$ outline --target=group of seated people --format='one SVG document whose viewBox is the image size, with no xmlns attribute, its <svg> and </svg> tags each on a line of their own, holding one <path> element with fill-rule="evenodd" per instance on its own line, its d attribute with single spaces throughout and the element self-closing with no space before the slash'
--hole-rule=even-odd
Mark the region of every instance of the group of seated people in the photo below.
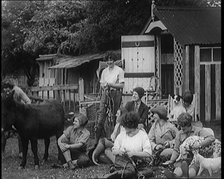
<svg viewBox="0 0 224 179">
<path fill-rule="evenodd" d="M 154 122 L 147 134 L 145 123 L 148 117 L 149 107 L 140 100 L 144 95 L 144 88 L 138 87 L 133 90 L 132 101 L 128 102 L 124 107 L 120 107 L 117 112 L 116 124 L 110 138 L 104 137 L 100 138 L 91 155 L 88 155 L 87 146 L 87 142 L 90 136 L 90 132 L 85 127 L 88 121 L 87 117 L 82 114 L 74 115 L 73 120 L 73 126 L 68 127 L 58 141 L 59 146 L 64 156 L 64 166 L 67 166 L 71 169 L 88 166 L 91 161 L 97 165 L 102 162 L 114 164 L 109 173 L 103 177 L 105 178 L 116 177 L 128 177 L 138 175 L 142 172 L 146 175 L 150 172 L 148 164 L 152 161 L 152 155 L 160 151 L 160 155 L 164 160 L 164 165 L 173 164 L 175 168 L 173 172 L 177 176 L 179 177 L 183 175 L 183 169 L 182 165 L 183 161 L 175 162 L 179 154 L 179 147 L 187 137 L 195 135 L 204 137 L 205 139 L 201 145 L 196 147 L 201 148 L 206 147 L 212 144 L 215 140 L 214 134 L 211 133 L 203 128 L 192 125 L 193 117 L 191 103 L 193 99 L 193 96 L 191 92 L 186 92 L 183 97 L 183 110 L 179 116 L 174 115 L 173 112 L 171 114 L 167 114 L 167 109 L 163 106 L 158 106 L 152 109 Z M 199 169 L 199 163 L 189 166 L 189 177 L 195 177 Z M 138 166 L 139 162 L 141 165 Z M 192 157 L 190 161 L 194 158 Z"/>
</svg>

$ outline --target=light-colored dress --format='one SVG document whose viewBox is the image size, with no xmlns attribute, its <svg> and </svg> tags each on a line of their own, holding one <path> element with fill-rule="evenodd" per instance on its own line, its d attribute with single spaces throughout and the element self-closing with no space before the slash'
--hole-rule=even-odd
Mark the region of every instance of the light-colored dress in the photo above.
<svg viewBox="0 0 224 179">
<path fill-rule="evenodd" d="M 145 152 L 151 155 L 152 154 L 151 145 L 148 137 L 146 132 L 142 130 L 138 130 L 140 131 L 135 135 L 131 137 L 126 134 L 126 132 L 121 132 L 117 137 L 115 140 L 114 145 L 112 149 L 113 150 L 120 150 L 124 152 Z"/>
</svg>

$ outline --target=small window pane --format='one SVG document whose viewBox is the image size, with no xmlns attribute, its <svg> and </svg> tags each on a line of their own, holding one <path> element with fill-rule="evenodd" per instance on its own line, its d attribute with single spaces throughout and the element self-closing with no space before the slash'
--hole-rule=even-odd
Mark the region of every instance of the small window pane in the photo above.
<svg viewBox="0 0 224 179">
<path fill-rule="evenodd" d="M 211 62 L 211 49 L 200 49 L 200 61 L 203 62 Z"/>
<path fill-rule="evenodd" d="M 219 49 L 213 49 L 213 61 L 221 61 L 221 48 L 217 48 Z"/>
</svg>

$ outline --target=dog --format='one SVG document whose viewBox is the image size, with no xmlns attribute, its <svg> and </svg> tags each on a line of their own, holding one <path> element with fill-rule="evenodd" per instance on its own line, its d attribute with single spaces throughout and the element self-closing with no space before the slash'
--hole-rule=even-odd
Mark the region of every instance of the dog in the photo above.
<svg viewBox="0 0 224 179">
<path fill-rule="evenodd" d="M 204 137 L 195 136 L 191 136 L 186 139 L 185 140 L 180 146 L 180 152 L 179 156 L 176 161 L 178 161 L 182 159 L 186 159 L 187 157 L 187 155 L 192 149 L 195 145 L 200 145 L 201 143 L 204 139 Z"/>
<path fill-rule="evenodd" d="M 171 98 L 173 98 L 174 105 L 173 108 L 170 112 L 168 116 L 170 122 L 176 122 L 177 120 L 177 118 L 181 113 L 186 112 L 186 111 L 182 104 L 182 99 L 181 101 L 182 97 L 179 95 L 175 95 Z"/>
<path fill-rule="evenodd" d="M 209 173 L 210 176 L 212 176 L 212 173 L 218 172 L 221 168 L 221 157 L 211 158 L 205 158 L 199 154 L 197 150 L 195 150 L 194 152 L 193 150 L 194 157 L 193 161 L 194 160 L 197 162 L 199 162 L 200 166 L 197 176 L 199 176 L 204 169 L 207 169 Z"/>
</svg>

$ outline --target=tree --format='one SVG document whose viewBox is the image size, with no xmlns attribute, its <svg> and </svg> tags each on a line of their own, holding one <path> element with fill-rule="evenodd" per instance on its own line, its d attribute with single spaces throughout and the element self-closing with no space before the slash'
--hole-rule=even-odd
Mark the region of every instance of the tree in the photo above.
<svg viewBox="0 0 224 179">
<path fill-rule="evenodd" d="M 68 55 L 78 55 L 116 49 L 120 49 L 121 35 L 136 35 L 140 33 L 151 14 L 151 4 L 152 0 L 108 0 L 102 1 L 90 0 L 44 1 L 30 1 L 7 1 L 3 2 L 2 17 L 2 63 L 8 67 L 4 69 L 4 74 L 15 71 L 15 68 L 23 68 L 30 80 L 33 73 L 31 73 L 36 65 L 32 60 L 40 54 L 60 53 Z M 221 6 L 221 0 L 155 0 L 156 6 L 171 6 L 196 7 Z M 28 59 L 28 53 L 30 57 Z M 29 61 L 31 58 L 31 64 Z M 28 60 L 23 60 L 23 58 Z"/>
<path fill-rule="evenodd" d="M 2 12 L 2 68 L 2 74 L 3 78 L 6 74 L 12 74 L 22 69 L 27 76 L 28 80 L 28 84 L 31 85 L 34 81 L 37 69 L 37 64 L 35 60 L 33 60 L 37 57 L 33 54 L 28 52 L 23 49 L 23 45 L 25 37 L 24 28 L 29 26 L 29 21 L 33 15 L 34 11 L 37 7 L 28 1 L 8 1 L 2 3 L 3 7 Z"/>
</svg>

